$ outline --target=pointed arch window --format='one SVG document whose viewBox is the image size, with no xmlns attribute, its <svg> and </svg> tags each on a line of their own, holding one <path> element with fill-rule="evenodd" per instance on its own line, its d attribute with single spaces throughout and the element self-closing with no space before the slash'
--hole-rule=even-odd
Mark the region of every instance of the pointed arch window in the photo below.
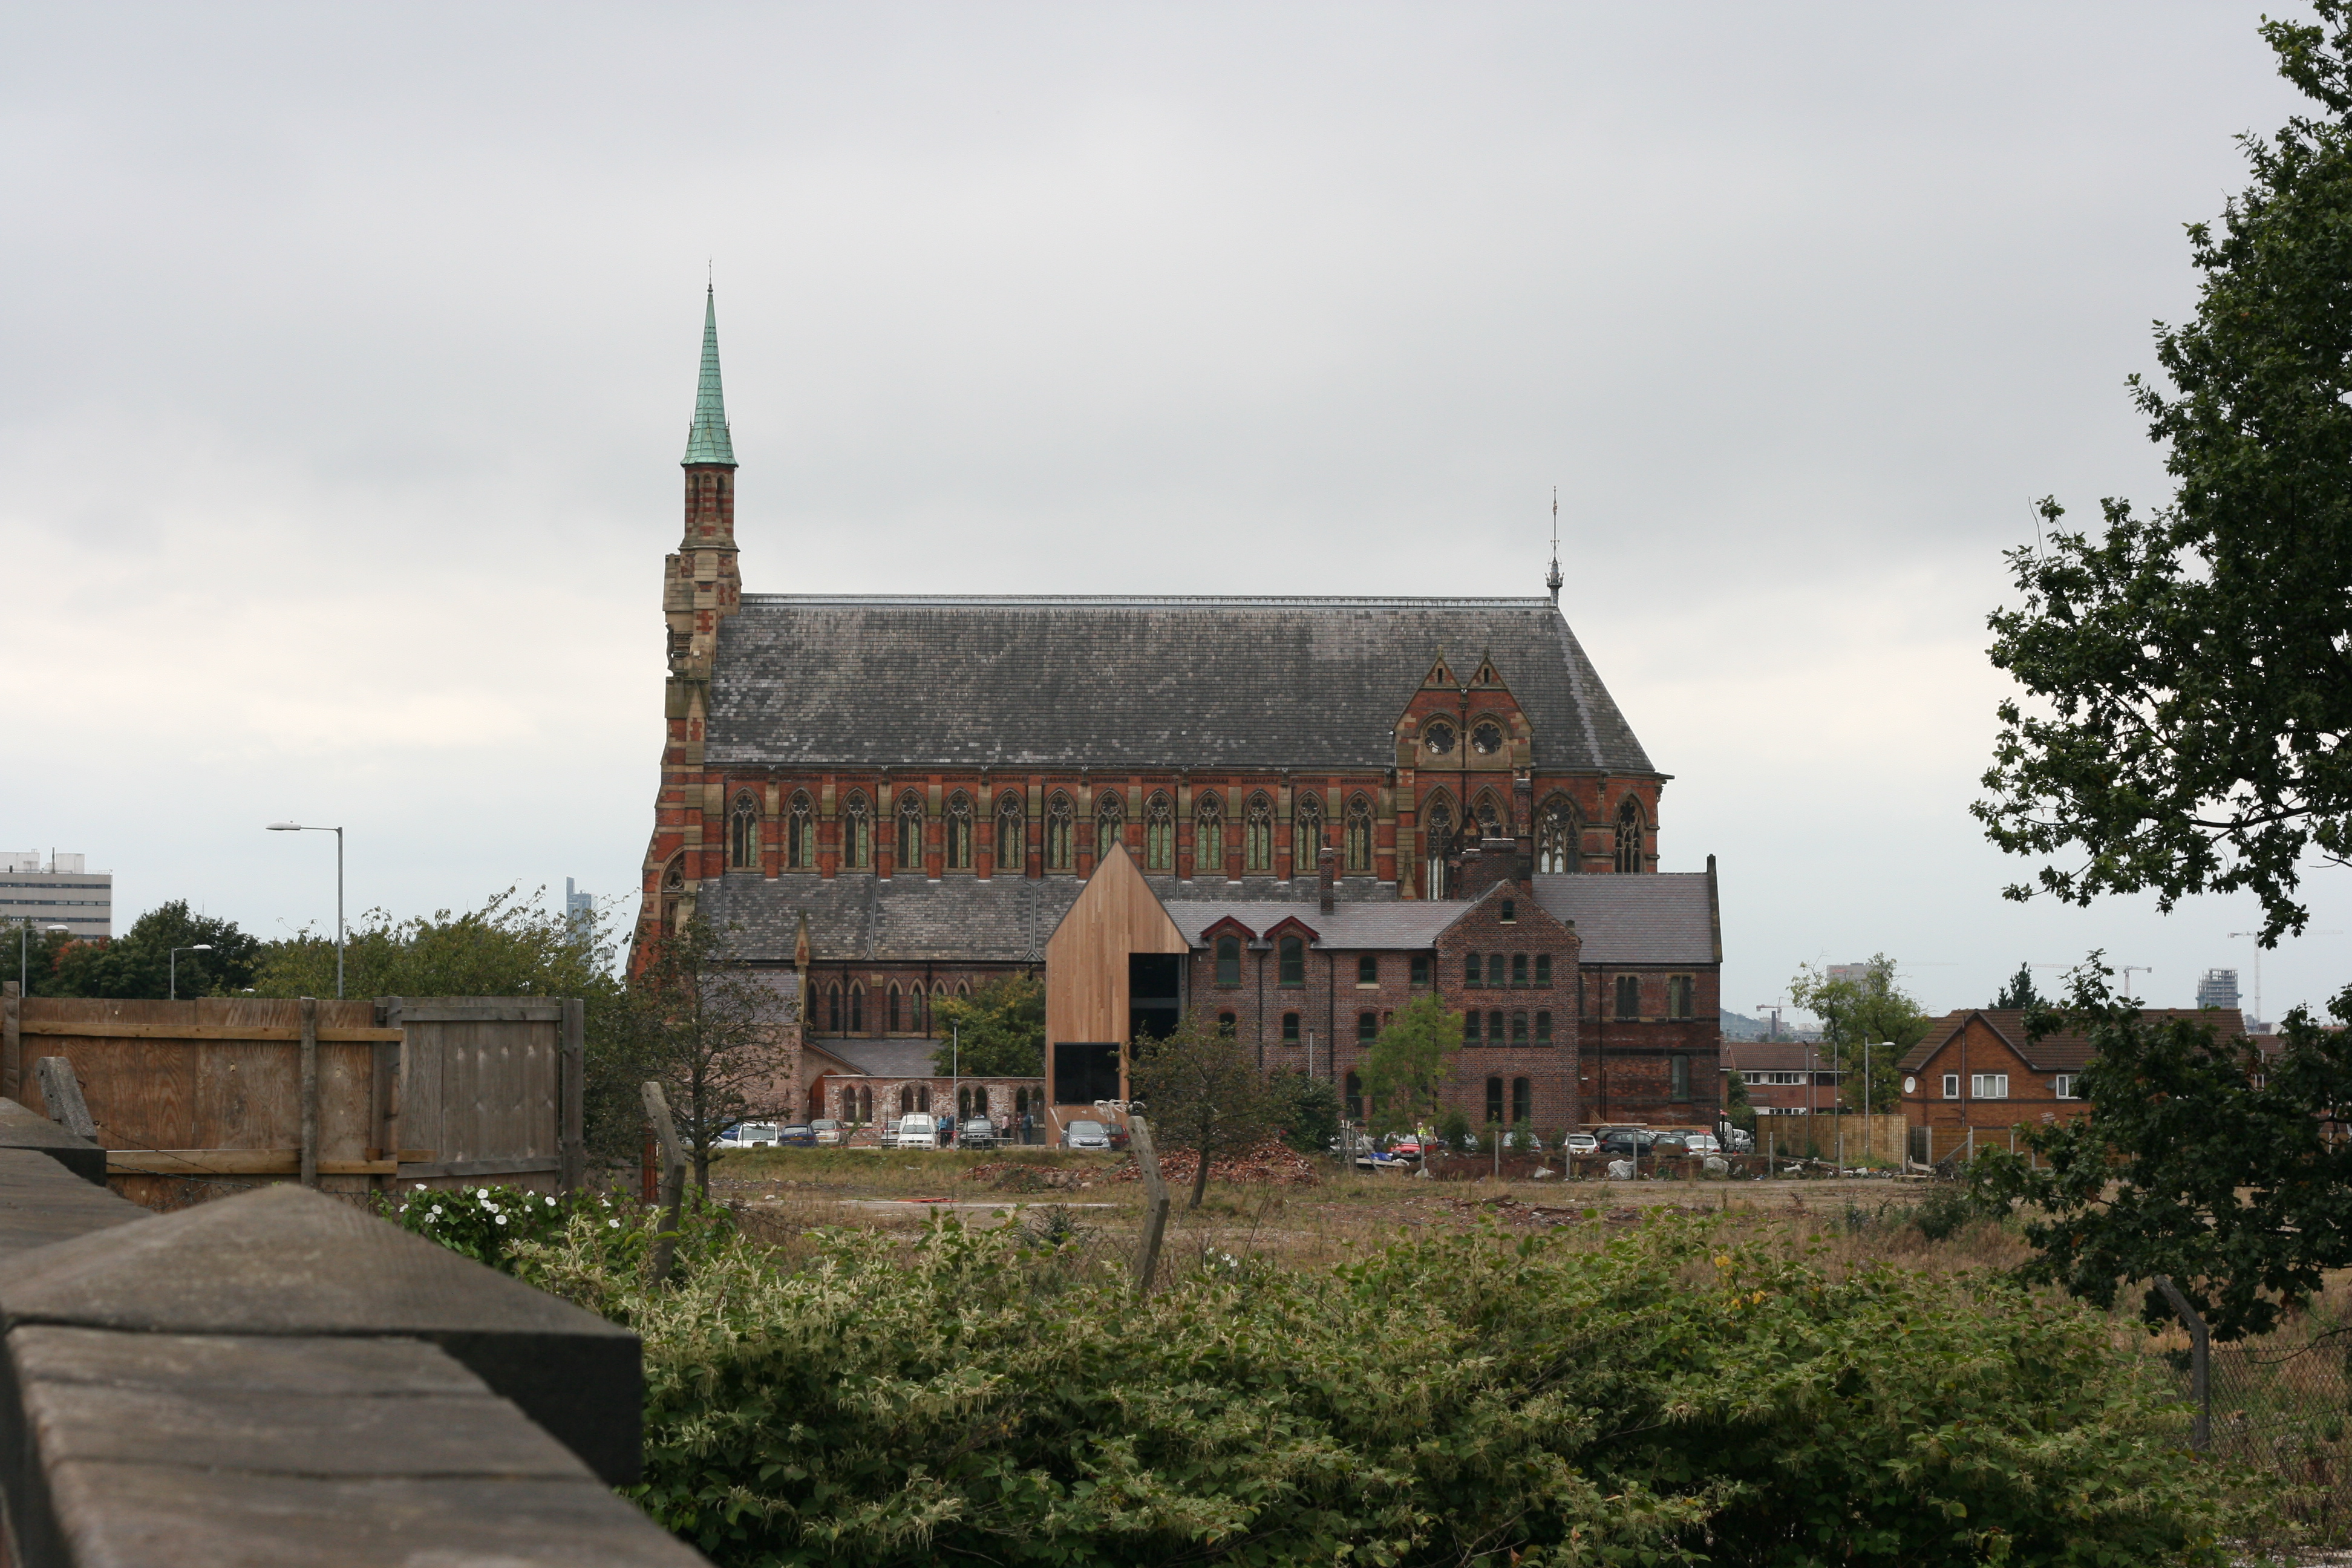
<svg viewBox="0 0 2352 1568">
<path fill-rule="evenodd" d="M 848 994 L 849 1009 L 847 1031 L 854 1034 L 864 1032 L 864 991 L 861 984 L 853 984 Z"/>
<path fill-rule="evenodd" d="M 1454 835 L 1454 816 L 1451 800 L 1441 794 L 1431 800 L 1423 814 L 1423 844 L 1427 860 L 1427 898 L 1444 899 L 1448 894 L 1445 858 L 1451 847 Z"/>
<path fill-rule="evenodd" d="M 1025 816 L 1019 795 L 1007 791 L 1000 797 L 996 806 L 994 854 L 995 867 L 1001 871 L 1009 869 L 1016 875 L 1025 871 Z"/>
<path fill-rule="evenodd" d="M 945 837 L 946 865 L 949 869 L 968 870 L 972 869 L 974 851 L 974 812 L 971 797 L 960 789 L 950 796 L 945 808 Z"/>
<path fill-rule="evenodd" d="M 1349 802 L 1345 820 L 1344 845 L 1346 872 L 1350 875 L 1370 875 L 1374 869 L 1374 837 L 1372 807 L 1368 796 L 1358 793 Z"/>
<path fill-rule="evenodd" d="M 1292 845 L 1293 877 L 1315 876 L 1318 868 L 1318 853 L 1324 843 L 1324 815 L 1320 800 L 1310 792 L 1301 792 L 1294 805 Z"/>
<path fill-rule="evenodd" d="M 1166 872 L 1174 869 L 1175 827 L 1172 800 L 1164 793 L 1155 793 L 1146 804 L 1144 830 L 1145 843 L 1145 869 L 1154 872 Z"/>
<path fill-rule="evenodd" d="M 1505 826 L 1507 820 L 1496 797 L 1491 791 L 1480 794 L 1475 807 L 1475 815 L 1482 838 L 1508 837 Z"/>
<path fill-rule="evenodd" d="M 1096 811 L 1096 855 L 1098 862 L 1114 844 L 1121 842 L 1124 824 L 1124 807 L 1117 792 L 1105 792 L 1097 800 Z"/>
<path fill-rule="evenodd" d="M 760 849 L 760 806 L 751 791 L 742 791 L 736 795 L 729 818 L 729 865 L 734 869 L 751 869 L 758 868 Z"/>
<path fill-rule="evenodd" d="M 1563 797 L 1554 796 L 1548 802 L 1539 816 L 1538 829 L 1538 870 L 1546 873 L 1568 873 L 1577 869 L 1577 847 L 1580 836 L 1572 806 Z"/>
<path fill-rule="evenodd" d="M 1262 791 L 1252 795 L 1245 805 L 1243 829 L 1244 871 L 1252 874 L 1270 874 L 1274 868 L 1274 817 L 1271 799 Z"/>
<path fill-rule="evenodd" d="M 924 812 L 920 795 L 912 789 L 900 795 L 897 810 L 894 846 L 897 870 L 920 873 L 924 868 Z"/>
<path fill-rule="evenodd" d="M 1221 803 L 1214 792 L 1203 792 L 1195 801 L 1194 875 L 1223 877 L 1225 871 L 1224 854 L 1224 825 Z"/>
<path fill-rule="evenodd" d="M 853 791 L 848 796 L 843 810 L 843 865 L 852 869 L 868 869 L 872 864 L 872 823 L 870 804 L 861 791 Z"/>
<path fill-rule="evenodd" d="M 1049 871 L 1070 871 L 1075 866 L 1075 810 L 1067 794 L 1057 792 L 1048 801 L 1045 817 L 1045 867 Z"/>
<path fill-rule="evenodd" d="M 843 1027 L 842 990 L 837 982 L 827 987 L 827 1005 L 828 1033 L 839 1034 Z"/>
<path fill-rule="evenodd" d="M 1621 873 L 1634 873 L 1643 870 L 1643 845 L 1644 822 L 1640 804 L 1629 795 L 1622 804 L 1618 815 L 1615 837 L 1615 869 Z"/>
<path fill-rule="evenodd" d="M 796 791 L 791 799 L 786 819 L 786 864 L 792 869 L 812 869 L 816 865 L 814 805 L 806 791 Z"/>
<path fill-rule="evenodd" d="M 900 1031 L 901 994 L 896 983 L 889 985 L 887 992 L 887 1033 L 895 1035 Z"/>
</svg>

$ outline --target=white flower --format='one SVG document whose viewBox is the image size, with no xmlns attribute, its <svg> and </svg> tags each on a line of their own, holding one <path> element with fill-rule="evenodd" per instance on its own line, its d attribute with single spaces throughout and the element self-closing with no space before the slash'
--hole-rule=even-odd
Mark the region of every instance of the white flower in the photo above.
<svg viewBox="0 0 2352 1568">
<path fill-rule="evenodd" d="M 611 1208 L 611 1199 L 607 1198 L 599 1199 L 603 1205 L 607 1208 Z"/>
<path fill-rule="evenodd" d="M 442 1216 L 443 1210 L 438 1205 L 430 1209 L 427 1217 L 436 1219 Z"/>
<path fill-rule="evenodd" d="M 608 1219 L 608 1226 L 612 1228 L 619 1228 L 621 1225 L 621 1221 L 617 1218 Z"/>
<path fill-rule="evenodd" d="M 423 1182 L 418 1182 L 414 1184 L 415 1189 L 418 1191 L 423 1191 L 426 1190 L 426 1184 Z"/>
<path fill-rule="evenodd" d="M 505 1214 L 501 1213 L 496 1215 L 497 1223 L 503 1225 L 508 1224 L 508 1217 Z"/>
</svg>

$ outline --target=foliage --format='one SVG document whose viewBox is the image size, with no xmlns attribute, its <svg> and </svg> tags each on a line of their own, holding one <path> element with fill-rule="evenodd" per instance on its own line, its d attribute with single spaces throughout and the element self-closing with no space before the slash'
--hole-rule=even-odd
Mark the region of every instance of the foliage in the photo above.
<svg viewBox="0 0 2352 1568">
<path fill-rule="evenodd" d="M 2241 137 L 2253 182 L 2212 225 L 2189 226 L 2192 266 L 2203 276 L 2194 321 L 2157 330 L 2157 358 L 2171 390 L 2129 378 L 2177 486 L 2170 505 L 2144 515 L 2120 499 L 2104 501 L 2104 537 L 2063 530 L 2055 500 L 2040 503 L 2048 536 L 2007 556 L 2023 605 L 1990 616 L 1992 662 L 2013 674 L 2033 702 L 2000 704 L 2002 729 L 1975 814 L 2003 850 L 2042 858 L 2079 851 L 2071 868 L 2044 862 L 2040 890 L 2081 904 L 2102 893 L 2153 890 L 2163 910 L 2189 892 L 2252 889 L 2263 906 L 2263 941 L 2305 929 L 2298 868 L 2309 849 L 2340 864 L 2352 850 L 2352 650 L 2345 608 L 2352 585 L 2352 0 L 2313 0 L 2318 23 L 2264 22 L 2282 73 L 2324 111 L 2293 119 L 2273 138 Z"/>
<path fill-rule="evenodd" d="M 1744 1074 L 1738 1070 L 1728 1070 L 1722 1073 L 1725 1087 L 1724 1102 L 1724 1117 L 1731 1125 L 1751 1132 L 1755 1131 L 1757 1116 L 1747 1090 Z"/>
<path fill-rule="evenodd" d="M 584 1204 L 578 1195 L 562 1199 L 510 1186 L 468 1185 L 456 1191 L 436 1190 L 417 1182 L 411 1192 L 396 1199 L 388 1194 L 376 1200 L 382 1215 L 397 1226 L 477 1261 L 510 1272 L 510 1249 L 519 1243 L 548 1241 L 560 1235 Z M 609 1198 L 588 1200 L 611 1209 Z"/>
<path fill-rule="evenodd" d="M 30 965 L 33 995 L 163 1000 L 173 993 L 173 949 L 209 944 L 211 952 L 181 952 L 176 959 L 177 992 L 181 998 L 230 994 L 252 985 L 262 943 L 227 920 L 194 913 L 185 900 L 165 902 L 142 915 L 122 935 L 107 942 L 66 938 L 45 943 L 37 930 L 32 945 L 37 955 L 45 945 L 52 954 L 47 974 Z"/>
<path fill-rule="evenodd" d="M 1883 953 L 1873 956 L 1864 981 L 1832 977 L 1805 964 L 1790 985 L 1790 1003 L 1822 1018 L 1824 1049 L 1840 1073 L 1840 1103 L 1850 1111 L 1864 1109 L 1864 1072 L 1867 1065 L 1869 1108 L 1875 1111 L 1900 1106 L 1900 1076 L 1895 1068 L 1903 1054 L 1927 1036 L 1929 1020 L 1916 1000 L 1895 984 L 1895 963 Z"/>
<path fill-rule="evenodd" d="M 26 988 L 22 994 L 41 994 L 40 984 L 55 971 L 59 956 L 77 941 L 68 931 L 50 931 L 30 919 L 0 923 L 0 978 L 23 980 Z"/>
<path fill-rule="evenodd" d="M 2283 1053 L 2265 1064 L 2245 1038 L 2219 1039 L 2211 1024 L 2189 1018 L 2150 1019 L 2108 990 L 2109 971 L 2095 959 L 2073 975 L 2073 998 L 2063 1022 L 2089 1039 L 2096 1055 L 2076 1079 L 2076 1093 L 2089 1102 L 2086 1117 L 2026 1131 L 2022 1141 L 2042 1169 L 2000 1153 L 1979 1154 L 1974 1177 L 1986 1198 L 2026 1205 L 2025 1238 L 2038 1252 L 2027 1274 L 2107 1308 L 2122 1285 L 2169 1275 L 2223 1341 L 2264 1332 L 2320 1288 L 2324 1271 L 2352 1266 L 2352 1142 L 2331 1139 L 2321 1110 L 2352 1104 L 2352 1033 L 2319 1026 L 2300 1007 L 2283 1024 Z M 2352 990 L 2330 1005 L 2338 1022 L 2352 1022 Z M 2043 1013 L 2034 1022 L 2041 1034 L 2058 1026 L 2060 1016 Z"/>
<path fill-rule="evenodd" d="M 698 917 L 650 939 L 629 994 L 632 1047 L 627 1054 L 646 1078 L 660 1084 L 694 1171 L 695 1184 L 707 1195 L 713 1146 L 723 1131 L 741 1121 L 773 1118 L 794 1110 L 799 1096 L 787 1031 L 792 1007 L 790 997 L 734 959 L 730 937 Z"/>
<path fill-rule="evenodd" d="M 2032 1011 L 2049 1006 L 2051 1002 L 2038 994 L 2029 963 L 2021 963 L 2019 971 L 2003 987 L 1990 1005 L 1996 1010 Z"/>
<path fill-rule="evenodd" d="M 1271 1075 L 1268 1092 L 1276 1103 L 1276 1120 L 1288 1146 L 1303 1153 L 1320 1154 L 1328 1150 L 1339 1134 L 1341 1108 L 1339 1093 L 1328 1080 L 1301 1072 L 1287 1070 Z"/>
<path fill-rule="evenodd" d="M 811 1268 L 785 1273 L 740 1239 L 717 1238 L 666 1292 L 599 1261 L 604 1231 L 581 1215 L 555 1243 L 528 1249 L 530 1272 L 638 1331 L 646 1342 L 646 1473 L 633 1494 L 657 1520 L 722 1564 L 1228 1563 L 1803 1565 L 1832 1563 L 2219 1563 L 2218 1538 L 2239 1523 L 2224 1469 L 2180 1462 L 2164 1408 L 2094 1313 L 1993 1280 L 1867 1268 L 1838 1279 L 1772 1247 L 1727 1246 L 1702 1222 L 1663 1220 L 1597 1248 L 1564 1236 L 1431 1235 L 1327 1273 L 1293 1273 L 1217 1257 L 1168 1291 L 1137 1301 L 1118 1268 L 1017 1224 L 984 1233 L 937 1223 L 909 1253 L 836 1232 Z"/>
<path fill-rule="evenodd" d="M 1042 981 L 1032 975 L 1015 973 L 982 984 L 968 997 L 947 997 L 935 1004 L 935 1020 L 940 1043 L 934 1056 L 935 1071 L 944 1077 L 956 1070 L 965 1077 L 1013 1078 L 1040 1077 L 1044 1074 L 1045 992 Z"/>
<path fill-rule="evenodd" d="M 1197 1152 L 1200 1155 L 1188 1208 L 1198 1208 L 1204 1195 L 1210 1163 L 1215 1154 L 1250 1149 L 1281 1128 L 1286 1107 L 1248 1048 L 1221 1028 L 1203 1029 L 1188 1016 L 1162 1039 L 1139 1038 L 1135 1042 L 1129 1077 L 1130 1093 L 1142 1104 L 1155 1141 L 1170 1148 Z"/>
<path fill-rule="evenodd" d="M 386 1220 L 459 1254 L 602 1311 L 614 1293 L 645 1283 L 661 1217 L 656 1209 L 587 1191 L 556 1198 L 509 1186 L 467 1186 L 454 1192 L 418 1185 L 405 1195 L 379 1197 L 378 1211 Z M 691 1266 L 706 1261 L 733 1231 L 729 1213 L 689 1193 L 684 1201 L 677 1234 L 677 1253 Z"/>
<path fill-rule="evenodd" d="M 586 1139 L 592 1157 L 604 1161 L 636 1159 L 644 1122 L 638 1087 L 645 1075 L 633 1057 L 639 1037 L 602 915 L 584 924 L 535 898 L 525 903 L 511 888 L 488 899 L 479 909 L 397 920 L 383 908 L 367 910 L 345 932 L 345 993 L 352 997 L 536 996 L 583 999 L 584 1037 L 583 1106 Z M 336 955 L 332 936 L 307 930 L 265 947 L 254 985 L 259 995 L 333 995 Z"/>
<path fill-rule="evenodd" d="M 1433 994 L 1420 996 L 1398 1011 L 1362 1058 L 1359 1068 L 1368 1116 L 1375 1133 L 1412 1128 L 1440 1111 L 1445 1084 L 1463 1037 L 1463 1020 Z"/>
</svg>

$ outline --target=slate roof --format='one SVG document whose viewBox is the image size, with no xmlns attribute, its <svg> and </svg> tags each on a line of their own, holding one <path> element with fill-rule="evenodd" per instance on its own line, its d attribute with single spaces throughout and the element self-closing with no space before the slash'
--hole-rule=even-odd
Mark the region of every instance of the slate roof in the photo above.
<svg viewBox="0 0 2352 1568">
<path fill-rule="evenodd" d="M 1380 950 L 1419 950 L 1432 948 L 1440 934 L 1465 914 L 1473 905 L 1465 901 L 1404 900 L 1338 904 L 1330 914 L 1322 913 L 1316 900 L 1278 902 L 1204 900 L 1162 901 L 1191 946 L 1203 946 L 1206 929 L 1230 915 L 1262 938 L 1276 923 L 1295 917 L 1317 932 L 1316 946 L 1329 949 Z"/>
<path fill-rule="evenodd" d="M 2087 1065 L 2094 1054 L 2088 1039 L 2076 1034 L 2061 1033 L 2029 1041 L 2023 1011 L 2000 1009 L 1962 1009 L 1934 1022 L 1926 1037 L 1903 1058 L 1899 1069 L 1914 1073 L 1926 1066 L 1972 1017 L 1980 1016 L 2036 1071 L 2070 1072 Z M 2181 1018 L 2214 1024 L 2218 1038 L 2226 1040 L 2243 1032 L 2243 1018 L 2240 1009 L 2142 1009 L 2141 1017 L 2149 1024 Z"/>
<path fill-rule="evenodd" d="M 740 612 L 719 625 L 705 752 L 712 765 L 1369 769 L 1394 764 L 1393 726 L 1440 651 L 1465 667 L 1487 653 L 1531 722 L 1536 767 L 1647 775 L 1655 770 L 1557 607 L 1549 598 L 921 597 L 744 595 Z"/>
<path fill-rule="evenodd" d="M 1582 943 L 1581 963 L 1588 965 L 1621 963 L 1710 965 L 1720 963 L 1720 942 L 1708 873 L 1625 874 L 1538 874 L 1531 879 L 1538 902 L 1558 920 L 1574 922 Z"/>
<path fill-rule="evenodd" d="M 1826 1043 L 1783 1040 L 1772 1041 L 1735 1040 L 1725 1038 L 1721 1043 L 1721 1066 L 1743 1071 L 1806 1071 L 1809 1066 L 1816 1073 L 1836 1074 L 1838 1068 Z"/>
</svg>

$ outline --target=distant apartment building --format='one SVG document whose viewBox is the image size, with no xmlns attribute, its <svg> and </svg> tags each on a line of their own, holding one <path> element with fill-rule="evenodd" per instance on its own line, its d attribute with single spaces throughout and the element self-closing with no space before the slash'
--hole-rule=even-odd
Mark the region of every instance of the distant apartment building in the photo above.
<svg viewBox="0 0 2352 1568">
<path fill-rule="evenodd" d="M 577 889 L 573 879 L 567 878 L 565 887 L 565 916 L 575 943 L 583 948 L 593 946 L 594 929 L 594 895 L 585 890 Z"/>
<path fill-rule="evenodd" d="M 77 938 L 100 940 L 111 938 L 111 873 L 86 871 L 84 855 L 52 852 L 46 867 L 38 851 L 0 852 L 0 926 L 16 926 L 30 921 L 37 930 L 61 925 Z"/>
<path fill-rule="evenodd" d="M 2217 968 L 2205 971 L 2196 990 L 2196 1005 L 2200 1009 L 2213 1008 L 2234 1009 L 2241 1005 L 2238 973 L 2234 968 Z"/>
<path fill-rule="evenodd" d="M 1870 984 L 1874 972 L 1874 965 L 1868 962 L 1852 963 L 1826 965 L 1827 979 L 1833 982 L 1850 982 L 1857 985 L 1866 987 Z"/>
</svg>

